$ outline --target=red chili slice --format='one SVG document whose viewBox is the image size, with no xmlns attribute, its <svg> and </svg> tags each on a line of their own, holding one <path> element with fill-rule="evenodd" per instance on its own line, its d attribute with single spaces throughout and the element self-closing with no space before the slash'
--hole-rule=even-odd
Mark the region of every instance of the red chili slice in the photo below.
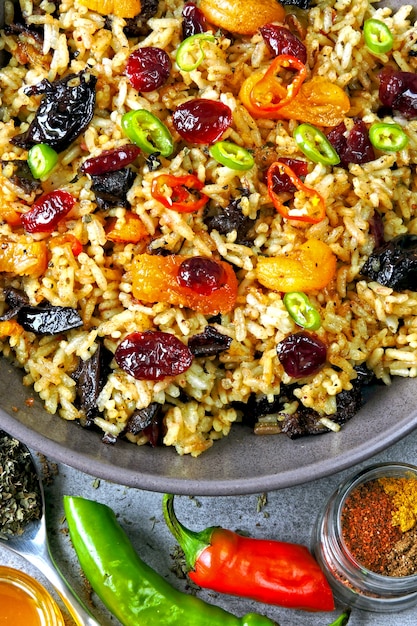
<svg viewBox="0 0 417 626">
<path fill-rule="evenodd" d="M 167 208 L 184 213 L 190 213 L 196 211 L 201 208 L 208 202 L 209 198 L 200 192 L 204 185 L 195 175 L 175 176 L 166 174 L 162 174 L 154 178 L 152 182 L 151 192 L 152 196 Z"/>
</svg>

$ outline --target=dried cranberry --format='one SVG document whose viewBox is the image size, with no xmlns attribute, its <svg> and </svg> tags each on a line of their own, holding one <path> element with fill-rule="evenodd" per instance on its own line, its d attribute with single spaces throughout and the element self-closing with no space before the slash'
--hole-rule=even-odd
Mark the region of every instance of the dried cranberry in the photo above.
<svg viewBox="0 0 417 626">
<path fill-rule="evenodd" d="M 361 164 L 366 163 L 375 159 L 375 155 L 374 150 L 369 138 L 368 128 L 362 120 L 358 119 L 354 121 L 354 125 L 348 133 L 344 122 L 333 128 L 326 136 L 335 149 L 339 156 L 342 166 L 347 167 L 349 163 Z"/>
<path fill-rule="evenodd" d="M 169 77 L 172 65 L 170 58 L 164 50 L 156 47 L 144 47 L 136 50 L 129 56 L 127 63 L 125 72 L 133 87 L 140 92 L 150 92 L 162 86 Z"/>
<path fill-rule="evenodd" d="M 232 113 L 229 107 L 221 102 L 207 99 L 195 99 L 186 102 L 178 106 L 172 116 L 173 123 L 177 131 L 184 140 L 191 143 L 206 144 L 210 144 L 219 140 L 222 135 L 230 125 L 232 121 Z"/>
<path fill-rule="evenodd" d="M 188 347 L 172 334 L 160 331 L 147 331 L 143 332 L 135 332 L 127 336 L 118 346 L 115 352 L 115 359 L 120 368 L 138 380 L 160 380 L 168 376 L 175 376 L 184 372 L 189 368 L 193 360 L 193 356 Z"/>
<path fill-rule="evenodd" d="M 80 167 L 81 172 L 93 175 L 100 175 L 109 172 L 118 170 L 133 162 L 140 153 L 140 149 L 136 146 L 132 144 L 128 144 L 111 150 L 104 151 L 99 155 L 86 160 Z"/>
<path fill-rule="evenodd" d="M 185 39 L 191 36 L 205 32 L 207 27 L 207 21 L 202 11 L 192 2 L 189 2 L 184 5 L 182 13 L 183 20 L 182 23 L 182 37 Z"/>
<path fill-rule="evenodd" d="M 273 191 L 276 193 L 287 192 L 292 193 L 296 191 L 296 188 L 289 177 L 285 172 L 279 172 L 277 167 L 273 171 Z M 295 159 L 287 158 L 280 158 L 279 161 L 289 166 L 298 177 L 306 176 L 308 172 L 308 166 L 307 162 Z"/>
<path fill-rule="evenodd" d="M 284 54 L 295 57 L 305 64 L 307 60 L 307 53 L 306 48 L 302 41 L 287 28 L 273 24 L 266 24 L 259 29 L 262 36 L 269 50 L 274 56 L 278 56 Z"/>
<path fill-rule="evenodd" d="M 310 375 L 318 371 L 326 361 L 327 351 L 326 345 L 315 335 L 302 331 L 290 335 L 278 344 L 277 349 L 277 355 L 286 373 L 293 378 L 299 378 Z"/>
<path fill-rule="evenodd" d="M 187 287 L 191 289 L 195 292 L 202 295 L 209 295 L 224 285 L 227 281 L 226 273 L 222 265 L 209 258 L 199 256 L 195 256 L 185 260 L 180 264 L 177 279 L 179 284 L 183 287 Z"/>
<path fill-rule="evenodd" d="M 379 97 L 383 105 L 397 111 L 408 119 L 417 117 L 417 74 L 412 72 L 396 71 L 389 67 L 385 67 L 379 75 L 380 80 Z"/>
<path fill-rule="evenodd" d="M 71 210 L 75 203 L 75 198 L 69 192 L 62 190 L 55 190 L 42 196 L 34 203 L 29 211 L 21 216 L 21 220 L 25 230 L 29 233 L 48 232 L 52 232 L 62 218 L 66 216 Z"/>
</svg>

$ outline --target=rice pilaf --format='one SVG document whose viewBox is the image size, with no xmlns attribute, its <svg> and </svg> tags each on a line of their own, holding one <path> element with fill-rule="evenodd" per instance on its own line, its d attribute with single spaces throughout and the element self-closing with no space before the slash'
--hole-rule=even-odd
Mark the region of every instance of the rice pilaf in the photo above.
<svg viewBox="0 0 417 626">
<path fill-rule="evenodd" d="M 339 394 L 352 391 L 358 367 L 365 365 L 379 381 L 389 385 L 393 376 L 417 377 L 417 290 L 395 290 L 363 276 L 360 270 L 376 247 L 375 221 L 378 214 L 386 242 L 404 234 L 417 235 L 415 168 L 417 160 L 417 121 L 382 109 L 378 94 L 380 70 L 388 64 L 403 72 L 416 71 L 417 31 L 410 19 L 412 7 L 407 4 L 394 13 L 366 0 L 320 0 L 307 11 L 286 7 L 305 28 L 307 81 L 320 75 L 348 93 L 351 108 L 343 119 L 348 132 L 358 118 L 368 127 L 377 122 L 398 123 L 407 134 L 409 145 L 396 152 L 376 151 L 375 158 L 363 164 L 327 165 L 307 159 L 292 136 L 300 121 L 253 116 L 241 100 L 240 89 L 245 79 L 271 65 L 272 56 L 261 34 L 241 35 L 212 27 L 217 40 L 204 46 L 204 60 L 193 70 L 179 70 L 174 57 L 182 39 L 183 1 L 161 0 L 142 35 L 130 35 L 124 17 L 104 16 L 75 0 L 36 3 L 19 1 L 27 32 L 6 26 L 0 42 L 8 63 L 0 71 L 1 206 L 25 214 L 41 194 L 64 189 L 76 199 L 73 209 L 51 232 L 30 234 L 0 210 L 0 243 L 46 241 L 48 264 L 40 276 L 0 271 L 1 288 L 22 290 L 32 307 L 41 303 L 78 310 L 83 325 L 63 333 L 38 335 L 15 324 L 0 322 L 2 353 L 25 371 L 24 382 L 40 395 L 47 411 L 67 420 L 84 420 L 77 398 L 76 369 L 94 355 L 100 340 L 112 355 L 128 334 L 156 330 L 175 335 L 185 345 L 209 325 L 230 340 L 229 347 L 214 355 L 196 356 L 185 372 L 155 380 L 136 379 L 111 360 L 108 376 L 99 393 L 92 423 L 110 438 L 125 437 L 139 445 L 149 442 L 149 431 L 126 428 L 134 412 L 158 404 L 163 416 L 163 445 L 175 447 L 179 454 L 199 455 L 229 433 L 233 424 L 242 420 L 242 406 L 254 399 L 272 403 L 289 387 L 293 395 L 279 408 L 256 419 L 255 432 L 279 432 L 285 419 L 302 407 L 316 411 L 318 429 L 338 431 L 343 420 L 335 419 Z M 327 347 L 326 361 L 317 372 L 301 378 L 290 377 L 277 356 L 277 344 L 301 330 L 288 312 L 281 289 L 269 289 L 258 281 L 257 267 L 260 259 L 289 256 L 308 240 L 325 242 L 337 259 L 336 274 L 324 288 L 308 291 L 309 301 L 320 314 L 321 326 L 313 332 Z M 34 188 L 21 186 L 12 173 L 16 158 L 26 162 L 28 151 L 10 141 L 27 130 L 38 109 L 41 95 L 25 93 L 26 87 L 84 72 L 97 78 L 94 114 L 85 131 L 60 153 L 57 166 Z M 133 264 L 138 255 L 148 254 L 166 258 L 170 254 L 221 259 L 233 267 L 238 281 L 237 298 L 232 310 L 211 315 L 164 301 L 144 301 L 133 297 Z M 174 154 L 157 158 L 157 168 L 143 152 L 129 167 L 135 177 L 124 202 L 103 208 L 98 204 L 91 176 L 79 170 L 84 161 L 130 142 L 122 128 L 122 115 L 142 108 L 165 123 L 174 138 Z M 172 115 L 178 106 L 197 97 L 227 104 L 232 113 L 232 122 L 220 138 L 249 150 L 255 159 L 254 167 L 242 172 L 222 165 L 212 157 L 206 144 L 185 142 L 173 126 Z M 266 166 L 283 158 L 308 162 L 304 184 L 318 192 L 325 201 L 326 217 L 315 224 L 283 218 L 274 207 L 266 185 Z M 152 181 L 159 175 L 183 176 L 192 173 L 204 184 L 201 192 L 209 198 L 206 208 L 184 214 L 167 208 L 152 195 Z M 162 87 L 146 93 L 135 90 L 124 70 L 133 50 L 149 46 L 165 50 L 173 62 L 168 79 Z M 393 35 L 393 49 L 386 53 L 372 53 L 363 41 L 363 23 L 372 17 L 385 22 Z M 109 220 L 125 221 L 128 211 L 139 217 L 147 235 L 135 243 L 108 239 Z M 225 211 L 234 202 L 249 228 L 242 237 L 235 227 L 226 232 L 208 226 L 209 211 Z M 13 3 L 6 1 L 6 25 L 15 24 Z M 76 255 L 67 233 L 83 244 Z M 0 302 L 0 316 L 9 310 L 4 294 Z M 42 34 L 40 42 L 32 39 L 35 31 Z"/>
</svg>

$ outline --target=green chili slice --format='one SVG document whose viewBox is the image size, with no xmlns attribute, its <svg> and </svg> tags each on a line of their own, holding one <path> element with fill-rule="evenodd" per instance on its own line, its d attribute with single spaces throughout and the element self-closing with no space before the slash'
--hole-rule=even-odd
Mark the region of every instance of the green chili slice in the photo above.
<svg viewBox="0 0 417 626">
<path fill-rule="evenodd" d="M 212 157 L 221 164 L 230 168 L 230 169 L 242 171 L 248 170 L 252 168 L 254 164 L 254 159 L 250 152 L 242 147 L 227 141 L 219 141 L 209 147 L 209 152 Z"/>
<path fill-rule="evenodd" d="M 377 19 L 372 18 L 365 21 L 363 31 L 365 43 L 369 50 L 377 54 L 389 52 L 392 49 L 394 40 L 391 31 L 385 23 Z"/>
<path fill-rule="evenodd" d="M 176 62 L 180 70 L 189 72 L 197 68 L 205 58 L 203 47 L 203 42 L 213 42 L 217 39 L 211 33 L 198 33 L 187 38 L 181 43 L 176 53 Z"/>
<path fill-rule="evenodd" d="M 172 136 L 169 130 L 161 120 L 145 109 L 139 109 L 123 114 L 121 122 L 122 128 L 127 137 L 137 146 L 145 152 L 149 154 L 159 152 L 162 156 L 167 157 L 171 155 L 174 149 L 174 144 Z"/>
<path fill-rule="evenodd" d="M 295 322 L 298 325 L 309 330 L 317 330 L 321 325 L 321 318 L 319 313 L 311 303 L 307 295 L 302 292 L 287 292 L 283 298 L 283 302 L 289 314 Z"/>
<path fill-rule="evenodd" d="M 400 125 L 393 123 L 382 123 L 376 123 L 371 126 L 369 130 L 369 138 L 374 147 L 380 150 L 388 152 L 396 152 L 404 148 L 408 143 L 408 137 Z"/>
<path fill-rule="evenodd" d="M 335 165 L 339 163 L 340 159 L 336 151 L 327 138 L 324 133 L 312 125 L 307 123 L 302 123 L 294 131 L 293 136 L 300 150 L 310 159 L 314 162 L 323 164 L 324 165 Z"/>
<path fill-rule="evenodd" d="M 55 166 L 58 160 L 58 154 L 53 148 L 46 144 L 40 143 L 31 147 L 28 153 L 27 162 L 33 177 L 36 179 L 42 178 L 49 174 Z"/>
</svg>

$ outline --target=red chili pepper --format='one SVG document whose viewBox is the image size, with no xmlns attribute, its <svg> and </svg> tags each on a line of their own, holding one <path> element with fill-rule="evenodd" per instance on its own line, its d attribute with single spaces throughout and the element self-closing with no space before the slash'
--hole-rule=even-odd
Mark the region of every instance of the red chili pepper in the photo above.
<svg viewBox="0 0 417 626">
<path fill-rule="evenodd" d="M 265 74 L 252 88 L 249 95 L 251 103 L 255 110 L 263 114 L 268 113 L 274 113 L 291 102 L 299 91 L 307 75 L 306 67 L 304 63 L 294 56 L 283 54 L 276 57 L 272 62 Z M 296 73 L 286 87 L 282 80 L 282 70 L 291 70 Z"/>
<path fill-rule="evenodd" d="M 219 527 L 211 527 L 199 532 L 192 531 L 184 527 L 175 516 L 173 495 L 165 494 L 163 498 L 163 511 L 167 525 L 185 553 L 190 578 L 198 585 L 222 593 L 250 598 L 263 603 L 310 611 L 331 611 L 335 608 L 332 590 L 316 560 L 305 546 L 277 541 L 248 538 Z"/>
<path fill-rule="evenodd" d="M 282 162 L 277 161 L 270 166 L 267 173 L 268 193 L 275 207 L 282 216 L 286 219 L 297 220 L 312 223 L 317 223 L 324 219 L 326 212 L 326 208 L 324 199 L 315 189 L 311 188 L 304 184 L 291 167 Z M 294 195 L 298 194 L 297 200 L 299 205 L 303 202 L 303 206 L 299 208 L 294 207 L 293 203 L 290 205 L 285 204 L 275 190 L 281 185 L 277 185 L 277 180 L 282 182 L 283 178 L 289 180 L 295 188 Z"/>
<path fill-rule="evenodd" d="M 195 175 L 176 176 L 165 174 L 154 177 L 152 184 L 151 193 L 153 197 L 167 208 L 184 213 L 190 213 L 199 210 L 208 202 L 209 198 L 200 192 L 204 185 Z"/>
</svg>

